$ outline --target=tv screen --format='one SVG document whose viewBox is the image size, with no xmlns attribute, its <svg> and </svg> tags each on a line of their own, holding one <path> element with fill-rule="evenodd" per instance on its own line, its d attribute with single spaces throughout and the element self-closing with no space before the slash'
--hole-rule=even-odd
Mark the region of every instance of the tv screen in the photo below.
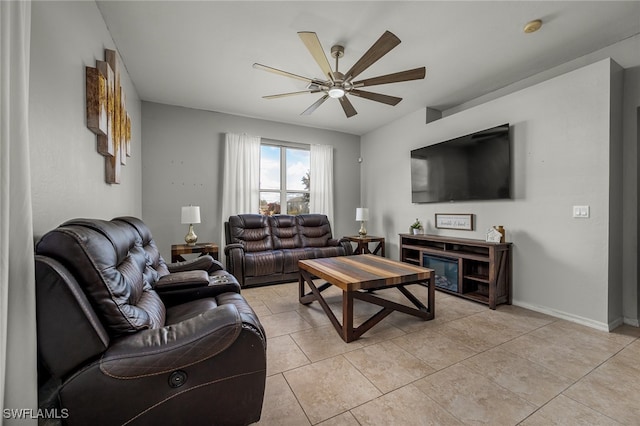
<svg viewBox="0 0 640 426">
<path fill-rule="evenodd" d="M 411 151 L 411 182 L 413 203 L 426 203 L 473 200 L 511 199 L 511 164 L 509 124 L 502 125 Z"/>
</svg>

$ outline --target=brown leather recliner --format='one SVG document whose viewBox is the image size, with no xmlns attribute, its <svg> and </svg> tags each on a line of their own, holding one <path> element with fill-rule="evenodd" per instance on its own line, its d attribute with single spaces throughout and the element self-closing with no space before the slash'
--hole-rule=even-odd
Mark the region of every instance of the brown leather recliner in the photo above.
<svg viewBox="0 0 640 426">
<path fill-rule="evenodd" d="M 58 408 L 68 415 L 65 423 L 82 425 L 147 424 L 249 424 L 260 419 L 266 375 L 266 338 L 258 317 L 240 293 L 240 287 L 232 276 L 207 259 L 167 265 L 159 254 L 148 228 L 137 218 L 118 218 L 111 221 L 82 219 L 70 221 L 43 236 L 36 246 L 36 279 L 39 380 L 42 390 L 51 390 Z M 209 265 L 205 270 L 190 270 L 205 264 Z M 41 391 L 41 407 L 46 395 Z"/>
</svg>

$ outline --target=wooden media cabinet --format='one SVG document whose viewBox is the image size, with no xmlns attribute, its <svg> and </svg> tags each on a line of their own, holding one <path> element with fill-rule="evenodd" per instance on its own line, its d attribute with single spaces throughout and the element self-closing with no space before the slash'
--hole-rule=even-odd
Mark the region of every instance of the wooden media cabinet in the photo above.
<svg viewBox="0 0 640 426">
<path fill-rule="evenodd" d="M 511 304 L 512 296 L 512 243 L 493 243 L 475 239 L 454 238 L 434 235 L 422 235 L 400 234 L 399 257 L 400 261 L 433 269 L 436 271 L 435 289 L 486 304 L 492 309 L 501 303 Z"/>
</svg>

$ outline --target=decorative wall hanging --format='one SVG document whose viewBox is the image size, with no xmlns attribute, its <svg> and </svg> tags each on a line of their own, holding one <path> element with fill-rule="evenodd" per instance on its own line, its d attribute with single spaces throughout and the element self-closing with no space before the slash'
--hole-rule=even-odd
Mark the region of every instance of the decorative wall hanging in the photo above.
<svg viewBox="0 0 640 426">
<path fill-rule="evenodd" d="M 87 127 L 97 135 L 97 151 L 105 157 L 105 179 L 108 184 L 120 183 L 121 166 L 126 164 L 126 158 L 131 155 L 130 143 L 131 139 L 131 120 L 126 111 L 125 102 L 125 93 L 121 86 L 116 52 L 105 48 L 105 61 L 96 61 L 96 67 L 86 67 L 86 93 Z"/>
<path fill-rule="evenodd" d="M 441 214 L 435 213 L 435 224 L 436 228 L 441 229 L 449 229 L 464 230 L 473 231 L 473 214 Z"/>
</svg>

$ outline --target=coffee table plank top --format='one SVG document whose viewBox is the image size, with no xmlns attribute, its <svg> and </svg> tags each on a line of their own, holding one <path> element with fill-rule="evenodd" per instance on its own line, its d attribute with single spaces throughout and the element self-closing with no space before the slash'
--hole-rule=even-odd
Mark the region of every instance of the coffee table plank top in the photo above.
<svg viewBox="0 0 640 426">
<path fill-rule="evenodd" d="M 360 289 L 368 289 L 414 282 L 430 278 L 431 270 L 423 267 L 399 262 L 370 254 L 344 256 L 305 260 L 300 260 L 298 264 L 300 268 L 339 287 L 345 291 L 352 291 Z"/>
</svg>

